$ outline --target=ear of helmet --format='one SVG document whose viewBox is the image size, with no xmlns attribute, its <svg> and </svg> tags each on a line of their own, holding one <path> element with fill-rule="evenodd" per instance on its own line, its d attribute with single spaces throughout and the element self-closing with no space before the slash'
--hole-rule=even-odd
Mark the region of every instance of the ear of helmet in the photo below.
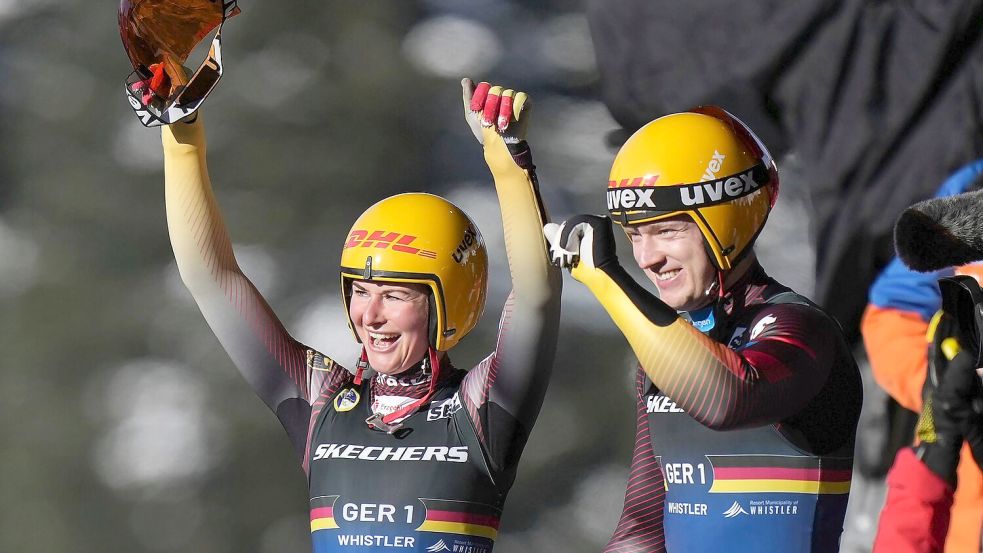
<svg viewBox="0 0 983 553">
<path fill-rule="evenodd" d="M 704 237 L 711 258 L 719 270 L 729 270 L 747 253 L 762 228 L 778 196 L 779 182 L 776 165 L 765 146 L 743 122 L 717 106 L 701 106 L 690 111 L 666 115 L 647 124 L 633 134 L 620 149 L 612 165 L 607 190 L 607 206 L 612 219 L 623 226 L 651 222 L 683 214 L 692 218 Z"/>
<path fill-rule="evenodd" d="M 431 290 L 431 345 L 438 351 L 448 351 L 475 327 L 483 311 L 487 289 L 487 254 L 484 242 L 476 226 L 466 214 L 452 203 L 438 196 L 424 193 L 408 193 L 389 197 L 368 208 L 353 224 L 343 248 L 340 267 L 342 293 L 347 313 L 350 305 L 352 280 L 386 283 L 416 283 L 425 285 Z M 348 320 L 357 341 L 353 324 Z"/>
</svg>

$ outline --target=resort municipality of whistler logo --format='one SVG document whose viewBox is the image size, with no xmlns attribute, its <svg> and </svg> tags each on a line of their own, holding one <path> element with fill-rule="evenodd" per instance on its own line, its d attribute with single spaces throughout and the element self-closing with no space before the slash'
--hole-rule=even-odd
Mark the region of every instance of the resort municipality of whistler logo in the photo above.
<svg viewBox="0 0 983 553">
<path fill-rule="evenodd" d="M 746 510 L 737 500 L 723 513 L 725 518 L 733 518 L 741 515 L 756 516 L 794 516 L 798 515 L 799 500 L 755 500 L 753 499 L 748 501 L 748 506 Z"/>
<path fill-rule="evenodd" d="M 738 503 L 740 502 L 735 501 L 730 508 L 729 508 L 723 513 L 726 518 L 733 518 L 743 514 L 744 515 L 750 514 Z"/>
<path fill-rule="evenodd" d="M 439 553 L 445 551 L 451 551 L 450 547 L 447 546 L 445 542 L 441 539 L 433 545 L 426 548 L 426 551 L 432 553 Z"/>
</svg>

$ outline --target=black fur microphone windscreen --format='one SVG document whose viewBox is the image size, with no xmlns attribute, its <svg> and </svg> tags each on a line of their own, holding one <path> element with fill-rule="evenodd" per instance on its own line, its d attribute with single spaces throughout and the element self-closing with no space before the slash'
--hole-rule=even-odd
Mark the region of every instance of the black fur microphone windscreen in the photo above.
<svg viewBox="0 0 983 553">
<path fill-rule="evenodd" d="M 894 234 L 897 254 L 905 264 L 913 270 L 926 272 L 983 260 L 983 189 L 947 197 L 930 199 L 913 205 L 902 213 L 895 225 Z"/>
</svg>

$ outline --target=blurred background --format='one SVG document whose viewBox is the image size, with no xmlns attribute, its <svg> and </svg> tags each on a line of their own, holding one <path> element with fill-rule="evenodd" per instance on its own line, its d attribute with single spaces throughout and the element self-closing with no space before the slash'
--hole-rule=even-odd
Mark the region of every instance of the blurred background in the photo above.
<svg viewBox="0 0 983 553">
<path fill-rule="evenodd" d="M 477 221 L 492 255 L 489 304 L 479 328 L 452 353 L 457 366 L 472 366 L 493 348 L 498 314 L 509 287 L 497 203 L 481 152 L 462 117 L 459 79 L 465 76 L 524 88 L 535 100 L 529 138 L 552 219 L 602 210 L 608 168 L 621 141 L 642 122 L 704 101 L 719 103 L 752 124 L 774 148 L 782 176 L 782 198 L 756 248 L 768 272 L 800 292 L 828 304 L 842 292 L 855 298 L 836 314 L 856 342 L 856 319 L 874 270 L 890 258 L 889 224 L 871 229 L 857 221 L 892 220 L 912 200 L 931 195 L 943 175 L 980 152 L 977 134 L 949 132 L 948 154 L 932 156 L 938 172 L 902 190 L 896 177 L 889 202 L 872 202 L 849 218 L 856 228 L 839 232 L 853 261 L 827 254 L 836 242 L 830 215 L 861 201 L 905 142 L 868 140 L 851 151 L 837 137 L 856 137 L 863 118 L 850 117 L 835 89 L 813 106 L 806 95 L 841 82 L 808 68 L 832 63 L 851 76 L 867 67 L 848 57 L 868 43 L 836 30 L 870 17 L 899 42 L 891 18 L 946 33 L 935 17 L 953 21 L 979 16 L 977 2 L 956 14 L 915 12 L 883 2 L 865 11 L 861 2 L 813 2 L 792 18 L 780 2 L 747 3 L 749 13 L 726 15 L 723 1 L 697 2 L 686 8 L 668 2 L 401 0 L 282 3 L 245 1 L 223 32 L 226 75 L 204 107 L 211 174 L 241 265 L 295 337 L 351 367 L 357 353 L 337 291 L 337 265 L 345 232 L 363 209 L 383 197 L 408 190 L 438 193 L 457 203 Z M 142 127 L 123 98 L 122 81 L 131 70 L 116 29 L 116 3 L 75 0 L 0 0 L 0 551 L 293 552 L 310 551 L 305 479 L 280 426 L 237 373 L 180 282 L 165 232 L 159 131 Z M 550 389 L 509 499 L 496 550 L 599 552 L 620 514 L 634 437 L 633 358 L 622 337 L 584 287 L 566 277 L 559 353 Z M 910 66 L 904 77 L 923 91 L 904 100 L 915 109 L 906 118 L 863 95 L 850 103 L 876 123 L 861 126 L 860 137 L 898 136 L 928 121 L 964 59 L 949 55 L 928 69 L 939 79 L 920 82 Z M 882 498 L 877 467 L 857 471 L 843 550 L 867 551 Z M 891 461 L 885 443 L 890 403 L 869 385 L 858 457 Z M 844 45 L 832 60 L 809 49 L 821 39 Z M 952 118 L 979 129 L 978 111 Z M 893 97 L 887 81 L 872 88 L 881 100 Z M 975 53 L 976 39 L 947 46 Z M 873 169 L 863 165 L 871 148 L 878 157 Z M 907 167 L 925 167 L 925 160 L 906 159 Z"/>
</svg>

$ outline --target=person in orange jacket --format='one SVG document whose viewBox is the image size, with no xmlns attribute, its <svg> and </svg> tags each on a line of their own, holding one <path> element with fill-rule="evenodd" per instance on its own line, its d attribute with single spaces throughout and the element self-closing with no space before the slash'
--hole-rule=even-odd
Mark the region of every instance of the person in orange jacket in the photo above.
<svg viewBox="0 0 983 553">
<path fill-rule="evenodd" d="M 926 338 L 930 320 L 942 305 L 937 278 L 956 274 L 972 275 L 983 283 L 983 264 L 977 263 L 930 273 L 920 273 L 907 268 L 900 259 L 895 258 L 876 279 L 871 289 L 861 328 L 873 375 L 880 386 L 902 406 L 915 412 L 921 412 L 923 407 L 922 394 L 927 372 L 928 350 Z M 983 518 L 983 474 L 964 444 L 957 472 L 958 483 L 952 507 L 950 530 L 944 546 L 947 553 L 979 553 Z M 948 196 L 979 188 L 983 185 L 983 158 L 960 169 L 944 182 L 936 197 Z"/>
<path fill-rule="evenodd" d="M 983 421 L 976 406 L 983 397 L 980 380 L 975 369 L 975 348 L 968 352 L 960 348 L 964 343 L 971 347 L 973 340 L 962 336 L 963 325 L 948 311 L 939 311 L 930 324 L 930 332 L 933 336 L 929 365 L 926 399 L 916 428 L 917 444 L 900 450 L 889 473 L 886 503 L 881 513 L 873 553 L 937 553 L 942 551 L 949 529 L 957 466 L 964 441 L 975 449 L 975 458 L 980 459 L 980 433 L 983 428 Z"/>
</svg>

